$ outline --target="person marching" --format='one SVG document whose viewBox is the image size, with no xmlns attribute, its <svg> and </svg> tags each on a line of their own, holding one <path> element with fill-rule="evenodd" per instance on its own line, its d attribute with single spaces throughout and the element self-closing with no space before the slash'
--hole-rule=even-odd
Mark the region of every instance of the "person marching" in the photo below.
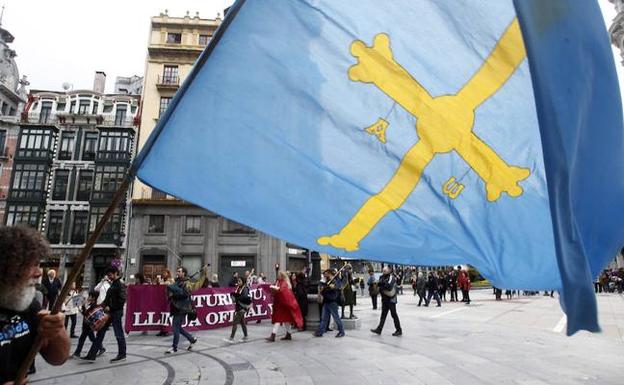
<svg viewBox="0 0 624 385">
<path fill-rule="evenodd" d="M 242 342 L 246 341 L 248 338 L 245 316 L 252 303 L 252 299 L 250 295 L 250 288 L 243 278 L 238 278 L 236 289 L 231 294 L 235 303 L 235 312 L 234 314 L 231 332 L 229 339 L 225 339 L 228 343 L 233 343 L 237 329 L 237 325 L 240 324 L 243 332 Z"/>
<path fill-rule="evenodd" d="M 79 359 L 86 339 L 88 338 L 92 344 L 96 339 L 95 335 L 92 330 L 90 325 L 89 325 L 87 316 L 92 310 L 98 306 L 96 302 L 99 295 L 99 291 L 94 290 L 89 292 L 89 294 L 86 303 L 82 304 L 80 308 L 80 311 L 83 316 L 83 321 L 81 335 L 79 336 L 78 343 L 74 352 L 72 356 Z"/>
<path fill-rule="evenodd" d="M 439 282 L 437 276 L 433 272 L 429 272 L 426 286 L 428 291 L 428 292 L 424 307 L 428 307 L 432 297 L 433 296 L 437 302 L 437 307 L 441 307 L 441 300 L 439 294 Z"/>
<path fill-rule="evenodd" d="M 290 280 L 286 272 L 280 270 L 276 283 L 270 287 L 273 297 L 273 310 L 272 317 L 273 329 L 271 335 L 265 339 L 268 342 L 275 342 L 275 337 L 283 326 L 285 330 L 286 334 L 281 340 L 292 340 L 292 336 L 290 332 L 290 325 L 295 324 L 297 328 L 303 328 L 303 320 L 300 309 L 291 287 Z"/>
<path fill-rule="evenodd" d="M 110 318 L 106 324 L 97 332 L 95 341 L 92 345 L 87 356 L 82 359 L 91 362 L 95 362 L 96 356 L 103 344 L 103 340 L 108 329 L 112 324 L 118 346 L 118 353 L 116 357 L 110 360 L 111 363 L 126 361 L 126 343 L 122 323 L 123 311 L 126 300 L 126 289 L 125 284 L 121 282 L 119 271 L 116 267 L 111 266 L 106 271 L 106 275 L 111 282 L 110 287 L 106 292 L 106 296 L 102 304 L 106 313 L 110 314 Z"/>
<path fill-rule="evenodd" d="M 193 346 L 197 341 L 197 338 L 183 329 L 182 325 L 183 321 L 187 315 L 193 313 L 194 310 L 191 297 L 191 292 L 199 288 L 201 288 L 206 278 L 207 266 L 204 266 L 203 271 L 202 278 L 196 282 L 191 282 L 187 275 L 188 273 L 185 267 L 179 266 L 176 271 L 176 279 L 174 284 L 167 286 L 167 294 L 170 301 L 170 312 L 172 316 L 172 320 L 173 338 L 172 347 L 164 353 L 171 354 L 177 352 L 180 334 L 182 334 L 189 342 L 188 350 L 192 350 Z"/>
<path fill-rule="evenodd" d="M 382 310 L 380 320 L 378 325 L 375 329 L 371 329 L 371 332 L 380 335 L 382 331 L 388 312 L 390 312 L 394 322 L 395 328 L 395 332 L 391 335 L 396 336 L 402 336 L 402 330 L 397 312 L 396 313 L 397 293 L 397 278 L 392 274 L 392 270 L 388 266 L 384 266 L 382 275 L 379 280 L 379 285 L 382 301 Z"/>
<path fill-rule="evenodd" d="M 339 331 L 335 338 L 340 338 L 345 336 L 343 324 L 338 314 L 338 303 L 341 293 L 341 282 L 337 278 L 333 269 L 328 269 L 323 272 L 325 280 L 321 285 L 319 293 L 322 299 L 323 306 L 322 311 L 321 322 L 314 336 L 318 337 L 322 337 L 324 333 L 328 328 L 330 319 L 330 315 L 334 319 Z"/>
</svg>

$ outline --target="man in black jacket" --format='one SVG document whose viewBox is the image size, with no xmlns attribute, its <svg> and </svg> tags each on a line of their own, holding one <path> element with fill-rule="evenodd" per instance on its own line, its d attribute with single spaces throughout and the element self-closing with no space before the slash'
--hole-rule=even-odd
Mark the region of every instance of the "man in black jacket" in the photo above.
<svg viewBox="0 0 624 385">
<path fill-rule="evenodd" d="M 112 324 L 118 346 L 118 353 L 116 357 L 110 360 L 111 363 L 126 361 L 126 345 L 122 322 L 123 310 L 126 300 L 126 289 L 125 284 L 121 281 L 119 271 L 116 267 L 109 267 L 106 272 L 107 277 L 112 283 L 106 294 L 105 298 L 101 305 L 110 316 L 109 322 L 97 332 L 96 339 L 84 360 L 91 362 L 95 362 L 96 356 L 103 341 L 108 328 Z"/>
<path fill-rule="evenodd" d="M 387 266 L 383 268 L 383 273 L 379 280 L 379 286 L 382 302 L 382 310 L 379 325 L 370 331 L 376 334 L 381 334 L 388 312 L 390 312 L 394 322 L 395 328 L 395 332 L 391 335 L 396 336 L 402 336 L 402 330 L 397 312 L 396 313 L 397 293 L 397 279 L 390 268 Z"/>
<path fill-rule="evenodd" d="M 46 290 L 46 297 L 47 303 L 46 303 L 48 310 L 51 310 L 55 302 L 62 287 L 62 283 L 56 276 L 56 270 L 50 269 L 47 274 L 48 277 L 42 280 L 42 283 Z"/>
<path fill-rule="evenodd" d="M 436 275 L 431 272 L 430 271 L 428 275 L 427 286 L 428 294 L 425 303 L 425 307 L 429 306 L 432 296 L 436 299 L 437 303 L 437 307 L 441 307 L 441 300 L 439 294 L 439 283 Z"/>
</svg>

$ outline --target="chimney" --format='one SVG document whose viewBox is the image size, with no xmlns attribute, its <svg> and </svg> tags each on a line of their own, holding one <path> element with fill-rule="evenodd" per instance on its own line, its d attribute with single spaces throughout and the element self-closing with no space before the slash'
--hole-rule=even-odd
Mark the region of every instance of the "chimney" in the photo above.
<svg viewBox="0 0 624 385">
<path fill-rule="evenodd" d="M 104 93 L 106 80 L 106 74 L 102 71 L 96 71 L 95 73 L 93 91 L 96 92 L 100 93 Z"/>
</svg>

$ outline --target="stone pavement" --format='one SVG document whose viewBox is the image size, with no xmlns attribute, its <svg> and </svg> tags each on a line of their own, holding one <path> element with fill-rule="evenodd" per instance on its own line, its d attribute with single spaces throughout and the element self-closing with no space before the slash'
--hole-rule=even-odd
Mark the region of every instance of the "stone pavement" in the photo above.
<svg viewBox="0 0 624 385">
<path fill-rule="evenodd" d="M 270 332 L 270 321 L 249 325 L 251 341 L 232 345 L 221 340 L 228 335 L 229 328 L 197 333 L 199 341 L 195 350 L 170 356 L 163 355 L 172 339 L 134 333 L 128 337 L 128 361 L 118 364 L 109 364 L 117 349 L 111 329 L 105 342 L 108 352 L 93 365 L 72 359 L 62 367 L 50 367 L 38 357 L 37 363 L 38 373 L 30 378 L 32 384 L 263 384 L 358 384 L 459 384 L 463 385 L 504 384 L 532 385 L 555 384 L 624 384 L 624 297 L 617 294 L 598 294 L 600 319 L 604 332 L 599 334 L 579 333 L 572 337 L 565 337 L 565 321 L 556 298 L 538 296 L 516 298 L 510 301 L 495 302 L 491 290 L 472 291 L 473 303 L 469 306 L 459 303 L 443 303 L 442 307 L 417 307 L 410 290 L 400 297 L 398 309 L 404 332 L 403 337 L 392 337 L 393 325 L 389 316 L 382 336 L 371 335 L 369 329 L 376 326 L 379 310 L 373 311 L 368 297 L 358 298 L 357 316 L 362 319 L 362 329 L 347 331 L 347 337 L 337 340 L 332 333 L 316 339 L 308 332 L 296 333 L 293 341 L 280 341 L 270 344 L 263 340 Z"/>
</svg>

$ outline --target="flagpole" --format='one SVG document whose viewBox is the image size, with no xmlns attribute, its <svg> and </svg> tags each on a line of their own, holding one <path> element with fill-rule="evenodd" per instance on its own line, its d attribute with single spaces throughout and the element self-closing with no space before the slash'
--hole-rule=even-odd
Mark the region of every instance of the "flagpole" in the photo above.
<svg viewBox="0 0 624 385">
<path fill-rule="evenodd" d="M 115 193 L 113 197 L 110 205 L 102 217 L 98 222 L 95 229 L 88 239 L 78 258 L 75 260 L 74 265 L 51 311 L 51 314 L 57 314 L 61 309 L 62 304 L 71 289 L 71 284 L 76 281 L 78 276 L 97 240 L 101 234 L 105 226 L 124 197 L 134 177 L 133 173 L 128 173 L 119 188 Z M 38 335 L 28 354 L 22 363 L 17 373 L 14 383 L 19 385 L 25 380 L 27 373 L 42 345 L 41 339 Z"/>
</svg>

